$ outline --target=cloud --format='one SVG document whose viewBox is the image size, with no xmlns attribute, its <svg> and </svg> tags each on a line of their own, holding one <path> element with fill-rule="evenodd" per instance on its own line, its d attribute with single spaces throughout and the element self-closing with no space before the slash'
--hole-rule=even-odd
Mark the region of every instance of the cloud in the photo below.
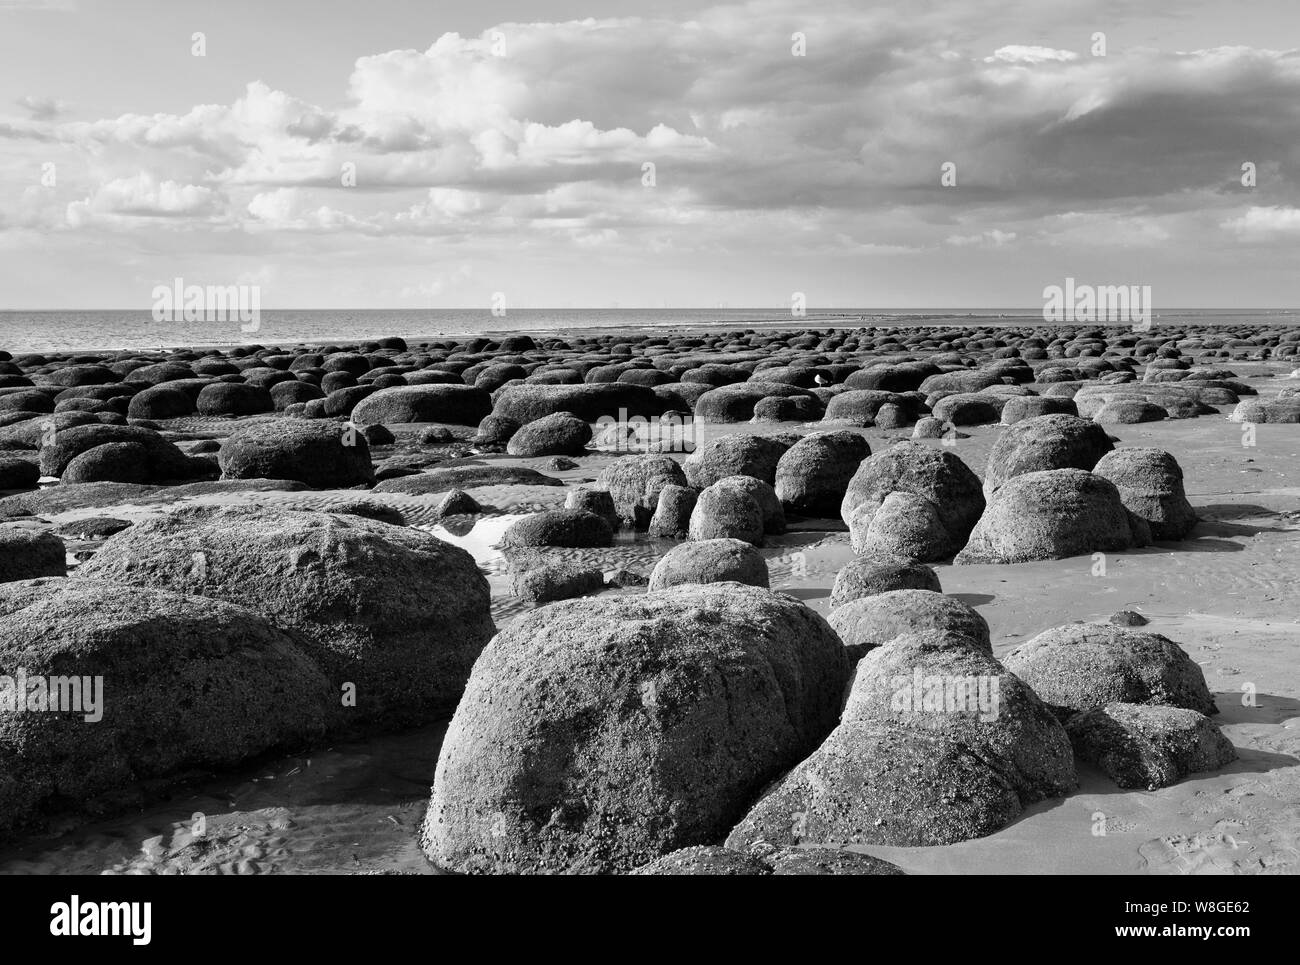
<svg viewBox="0 0 1300 965">
<path fill-rule="evenodd" d="M 51 97 L 24 96 L 17 99 L 15 103 L 29 114 L 34 120 L 47 121 L 67 112 L 68 106 L 65 102 Z"/>
<path fill-rule="evenodd" d="M 1222 223 L 1221 227 L 1241 241 L 1267 241 L 1287 239 L 1300 239 L 1300 208 L 1284 206 L 1273 206 L 1269 207 L 1251 207 L 1238 217 L 1230 219 Z"/>
<path fill-rule="evenodd" d="M 281 233 L 303 246 L 388 238 L 427 258 L 423 245 L 497 251 L 707 253 L 723 258 L 763 250 L 906 260 L 929 253 L 953 260 L 985 248 L 1158 249 L 1203 244 L 1209 232 L 1223 243 L 1290 236 L 1300 201 L 1300 52 L 1235 46 L 1182 51 L 1113 47 L 1104 58 L 1053 47 L 972 40 L 992 17 L 1002 38 L 1039 36 L 1018 5 L 922 3 L 901 18 L 895 5 L 758 0 L 703 9 L 688 20 L 651 16 L 498 24 L 476 36 L 446 33 L 422 48 L 367 52 L 338 76 L 339 101 L 321 104 L 245 75 L 236 98 L 168 113 L 137 111 L 91 120 L 69 120 L 59 104 L 27 98 L 24 120 L 0 120 L 0 137 L 30 154 L 0 164 L 0 207 L 17 211 L 14 184 L 29 185 L 45 156 L 63 149 L 79 163 L 59 166 L 63 203 L 30 205 L 23 224 L 51 217 L 51 229 L 147 231 L 161 224 L 209 233 L 214 248 L 237 243 L 271 247 Z M 1241 164 L 1256 162 L 1268 206 L 1242 211 Z M 955 164 L 957 186 L 940 185 L 940 167 Z M 790 49 L 795 31 L 807 37 L 803 57 Z"/>
<path fill-rule="evenodd" d="M 1054 62 L 1066 62 L 1078 59 L 1078 54 L 1072 51 L 1039 46 L 1009 45 L 996 49 L 992 56 L 984 58 L 984 62 L 990 63 L 1028 64 L 1033 65 Z"/>
<path fill-rule="evenodd" d="M 158 219 L 209 218 L 219 213 L 222 207 L 220 196 L 210 187 L 179 183 L 171 180 L 159 181 L 147 172 L 140 172 L 136 177 L 116 179 L 103 184 L 90 196 L 83 200 L 69 204 L 67 210 L 67 222 L 74 227 L 96 221 L 120 221 L 124 219 Z"/>
<path fill-rule="evenodd" d="M 1013 232 L 1007 232 L 997 229 L 992 229 L 973 235 L 952 235 L 945 240 L 946 244 L 959 247 L 1002 247 L 1016 240 L 1017 234 Z"/>
</svg>

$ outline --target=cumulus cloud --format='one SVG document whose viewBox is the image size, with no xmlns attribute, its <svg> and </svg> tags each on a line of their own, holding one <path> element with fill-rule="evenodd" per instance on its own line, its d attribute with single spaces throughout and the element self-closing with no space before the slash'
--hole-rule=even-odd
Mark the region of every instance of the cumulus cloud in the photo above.
<svg viewBox="0 0 1300 965">
<path fill-rule="evenodd" d="M 1251 207 L 1242 214 L 1223 223 L 1222 227 L 1241 241 L 1268 241 L 1284 239 L 1300 239 L 1300 208 L 1285 206 L 1272 206 L 1268 207 Z"/>
<path fill-rule="evenodd" d="M 112 180 L 100 186 L 91 197 L 69 204 L 67 211 L 67 223 L 75 226 L 98 220 L 112 220 L 126 218 L 173 219 L 186 217 L 207 218 L 219 213 L 222 199 L 212 188 L 168 180 L 160 181 L 148 172 L 141 172 L 133 177 Z"/>
</svg>

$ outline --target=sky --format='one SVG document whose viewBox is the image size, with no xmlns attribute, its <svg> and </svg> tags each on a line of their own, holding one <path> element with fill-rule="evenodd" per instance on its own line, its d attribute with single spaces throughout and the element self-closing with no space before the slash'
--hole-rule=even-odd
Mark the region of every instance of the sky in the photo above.
<svg viewBox="0 0 1300 965">
<path fill-rule="evenodd" d="M 1293 0 L 1161 3 L 1102 0 L 949 0 L 709 3 L 686 0 L 424 0 L 0 0 L 0 309 L 148 309 L 157 284 L 258 285 L 263 308 L 437 308 L 784 307 L 800 292 L 810 309 L 1035 307 L 1069 276 L 1081 284 L 1150 286 L 1155 309 L 1300 307 L 1300 6 Z"/>
</svg>

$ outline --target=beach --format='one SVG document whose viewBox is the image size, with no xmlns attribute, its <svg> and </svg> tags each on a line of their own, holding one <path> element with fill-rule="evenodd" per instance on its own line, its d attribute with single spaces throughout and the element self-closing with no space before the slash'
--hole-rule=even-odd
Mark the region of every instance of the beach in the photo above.
<svg viewBox="0 0 1300 965">
<path fill-rule="evenodd" d="M 1046 631 L 1138 614 L 1125 632 L 1171 640 L 1199 670 L 1215 711 L 1204 720 L 1231 744 L 1232 758 L 1151 787 L 1117 787 L 1114 762 L 1088 760 L 1077 733 L 1068 789 L 1038 776 L 1018 757 L 1014 813 L 948 813 L 919 777 L 889 776 L 935 808 L 934 824 L 874 833 L 828 823 L 784 846 L 866 853 L 910 874 L 1271 874 L 1297 871 L 1300 594 L 1291 575 L 1300 527 L 1295 338 L 1284 327 L 944 326 L 744 329 L 420 340 L 189 351 L 11 354 L 0 389 L 2 457 L 36 466 L 41 480 L 0 499 L 6 532 L 62 540 L 67 574 L 41 575 L 0 612 L 0 651 L 10 663 L 35 656 L 17 634 L 17 602 L 62 613 L 59 583 L 140 589 L 230 602 L 290 639 L 336 683 L 339 658 L 455 645 L 458 663 L 411 664 L 409 675 L 438 674 L 429 691 L 386 682 L 384 712 L 305 723 L 309 699 L 275 715 L 277 733 L 256 727 L 213 752 L 141 756 L 103 657 L 110 728 L 137 779 L 109 776 L 11 807 L 0 873 L 430 873 L 493 870 L 492 850 L 439 840 L 428 816 L 440 772 L 476 752 L 508 755 L 510 740 L 535 741 L 537 754 L 594 754 L 583 767 L 668 767 L 671 742 L 602 747 L 600 733 L 548 732 L 544 709 L 452 727 L 460 757 L 443 745 L 451 717 L 471 712 L 468 699 L 534 707 L 487 655 L 544 629 L 546 612 L 576 625 L 644 612 L 671 625 L 679 598 L 729 621 L 730 593 L 767 592 L 787 619 L 815 621 L 824 639 L 853 651 L 845 670 L 817 670 L 860 691 L 852 662 L 905 653 L 908 633 L 940 633 L 960 658 L 961 633 L 912 601 L 883 623 L 836 624 L 836 576 L 860 559 L 930 567 L 950 605 L 986 623 L 991 667 Z M 1047 520 L 1062 532 L 1008 532 L 996 502 L 1032 474 L 1109 499 L 1079 446 L 1100 431 L 1104 450 L 1166 453 L 1175 460 L 1195 522 L 1175 539 L 1101 532 L 1091 518 Z M 662 840 L 744 852 L 735 835 L 834 742 L 840 690 L 806 737 L 760 768 L 721 795 L 712 831 L 675 829 Z M 355 613 L 303 610 L 271 599 L 281 592 L 317 593 L 312 560 L 266 564 L 286 582 L 248 591 L 224 575 L 242 549 L 219 534 L 246 525 L 251 574 L 293 523 L 339 547 Z M 441 611 L 365 617 L 395 575 L 374 583 L 362 572 L 379 546 L 449 554 L 391 590 L 434 594 Z M 668 552 L 721 540 L 761 556 L 767 590 L 750 590 L 705 555 L 682 564 L 691 577 L 646 590 Z M 969 470 L 985 491 L 960 536 L 945 513 L 968 495 L 921 496 L 931 457 Z M 581 825 L 564 844 L 576 870 L 628 871 L 653 859 L 655 844 L 586 852 Z M 557 763 L 546 777 L 596 807 L 618 808 L 622 785 L 589 785 Z M 520 821 L 501 871 L 539 862 L 566 871 Z M 179 577 L 148 549 L 191 544 L 204 570 Z M 893 493 L 932 502 L 944 523 L 942 538 L 907 500 L 885 526 Z M 747 452 L 787 453 L 808 436 L 834 452 L 768 464 Z M 546 637 L 559 663 L 586 666 L 579 642 Z M 695 505 L 664 529 L 665 487 Z M 167 682 L 133 683 L 133 701 L 168 700 Z M 890 734 L 943 733 L 949 724 L 893 722 Z M 648 459 L 656 474 L 627 488 L 626 473 Z M 904 475 L 881 477 L 875 463 L 892 452 Z M 860 485 L 872 491 L 863 511 L 844 498 Z M 449 605 L 465 615 L 444 630 L 436 621 Z M 1032 714 L 1055 735 L 1069 719 Z M 467 589 L 442 591 L 450 566 Z M 859 801 L 850 785 L 818 791 Z M 749 495 L 716 481 L 742 476 Z M 476 619 L 492 630 L 461 639 Z M 1129 702 L 1162 706 L 1156 692 Z M 1021 432 L 1014 457 L 1002 441 Z"/>
</svg>

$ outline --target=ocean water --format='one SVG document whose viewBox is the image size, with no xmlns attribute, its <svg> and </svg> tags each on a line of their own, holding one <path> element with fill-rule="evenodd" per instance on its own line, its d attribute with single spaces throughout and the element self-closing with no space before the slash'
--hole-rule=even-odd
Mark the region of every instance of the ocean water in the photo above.
<svg viewBox="0 0 1300 965">
<path fill-rule="evenodd" d="M 1042 325 L 1041 308 L 916 309 L 898 310 L 872 308 L 813 311 L 795 319 L 788 308 L 703 309 L 523 309 L 499 316 L 485 310 L 262 310 L 255 328 L 236 319 L 225 321 L 156 321 L 150 311 L 0 311 L 0 348 L 14 354 L 43 351 L 176 348 L 193 346 L 282 345 L 373 339 L 396 335 L 413 342 L 450 336 L 536 332 L 579 334 L 605 331 L 696 330 L 765 327 L 781 329 L 876 326 Z M 1159 312 L 1153 321 L 1158 325 L 1243 325 L 1263 327 L 1300 324 L 1300 310 L 1197 310 Z"/>
</svg>

